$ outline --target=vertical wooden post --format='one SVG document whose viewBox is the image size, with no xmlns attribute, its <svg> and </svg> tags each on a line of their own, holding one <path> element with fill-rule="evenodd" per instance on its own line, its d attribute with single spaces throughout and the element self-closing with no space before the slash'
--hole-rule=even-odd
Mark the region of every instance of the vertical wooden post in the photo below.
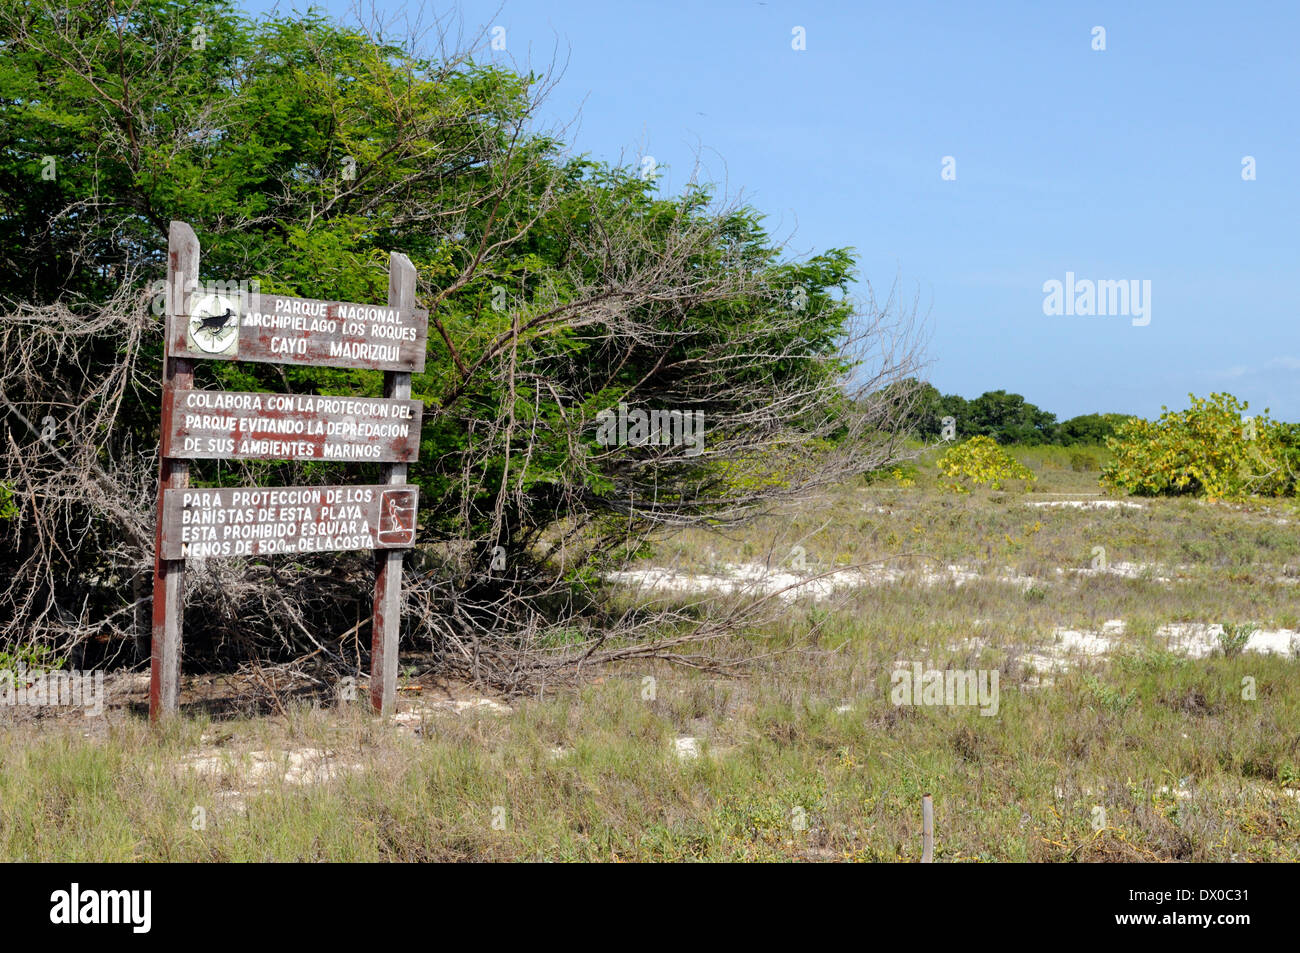
<svg viewBox="0 0 1300 953">
<path fill-rule="evenodd" d="M 370 694 L 372 708 L 377 714 L 386 715 L 393 713 L 396 695 L 403 559 L 403 550 L 376 550 L 377 569 L 372 627 Z M 388 307 L 413 310 L 415 306 L 416 269 L 405 255 L 393 251 L 390 255 Z M 385 372 L 384 398 L 409 399 L 411 394 L 411 374 L 407 372 Z M 384 465 L 381 483 L 402 484 L 407 481 L 407 463 L 396 463 Z"/>
<path fill-rule="evenodd" d="M 921 863 L 933 863 L 933 806 L 931 794 L 927 793 L 923 795 L 922 809 L 923 821 L 923 848 Z"/>
<path fill-rule="evenodd" d="M 150 702 L 150 718 L 155 721 L 178 710 L 183 622 L 183 590 L 184 560 L 161 560 L 164 491 L 188 486 L 189 466 L 187 461 L 160 456 L 160 467 L 156 525 L 153 588 Z M 187 224 L 173 220 L 170 224 L 167 272 L 162 402 L 162 429 L 169 427 L 175 390 L 193 387 L 193 360 L 170 356 L 177 331 L 188 318 L 190 292 L 197 288 L 200 248 L 196 235 Z"/>
</svg>

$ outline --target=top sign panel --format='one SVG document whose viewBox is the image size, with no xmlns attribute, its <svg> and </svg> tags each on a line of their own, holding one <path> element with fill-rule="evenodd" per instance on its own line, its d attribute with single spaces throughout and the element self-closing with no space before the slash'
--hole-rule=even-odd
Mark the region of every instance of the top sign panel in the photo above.
<svg viewBox="0 0 1300 953">
<path fill-rule="evenodd" d="M 235 360 L 413 372 L 422 372 L 425 362 L 428 312 L 334 301 L 298 298 L 261 293 L 239 294 L 196 293 L 190 297 L 186 314 L 175 319 L 169 344 L 171 356 L 204 359 Z"/>
</svg>

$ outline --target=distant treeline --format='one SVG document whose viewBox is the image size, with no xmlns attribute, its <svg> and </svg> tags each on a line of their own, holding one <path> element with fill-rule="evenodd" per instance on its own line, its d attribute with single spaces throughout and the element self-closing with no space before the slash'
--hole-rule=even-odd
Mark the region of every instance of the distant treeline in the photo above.
<svg viewBox="0 0 1300 953">
<path fill-rule="evenodd" d="M 955 394 L 942 394 L 930 383 L 919 383 L 913 406 L 914 429 L 918 435 L 932 440 L 941 437 L 944 417 L 954 417 L 957 439 L 986 435 L 1004 445 L 1100 445 L 1113 434 L 1117 426 L 1132 415 L 1113 413 L 1095 413 L 1082 415 L 1058 422 L 1055 414 L 1041 409 L 1020 395 L 1000 390 L 990 391 L 970 400 Z"/>
</svg>

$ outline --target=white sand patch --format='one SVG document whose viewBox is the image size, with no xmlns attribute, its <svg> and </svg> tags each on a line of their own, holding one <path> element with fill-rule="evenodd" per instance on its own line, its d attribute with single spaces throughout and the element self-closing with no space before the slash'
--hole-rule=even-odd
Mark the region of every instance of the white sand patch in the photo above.
<svg viewBox="0 0 1300 953">
<path fill-rule="evenodd" d="M 1088 797 L 1094 796 L 1097 792 L 1095 788 L 1088 786 L 1082 786 L 1077 791 L 1078 794 Z M 1054 787 L 1054 796 L 1058 799 L 1065 799 L 1067 791 L 1060 786 Z"/>
<path fill-rule="evenodd" d="M 1028 501 L 1027 505 L 1035 507 L 1060 507 L 1084 509 L 1135 509 L 1140 510 L 1146 507 L 1142 504 L 1127 501 L 1113 500 L 1092 499 L 1086 500 Z"/>
<path fill-rule="evenodd" d="M 939 568 L 875 566 L 837 570 L 820 575 L 800 574 L 755 563 L 723 565 L 721 572 L 697 573 L 658 568 L 620 571 L 607 574 L 607 580 L 634 588 L 695 594 L 714 592 L 731 595 L 738 594 L 758 597 L 776 595 L 784 602 L 804 597 L 823 599 L 842 589 L 914 581 L 927 586 L 941 584 L 957 587 L 984 579 L 1027 588 L 1038 581 L 1006 567 L 997 575 L 986 575 L 968 567 L 952 564 Z"/>
<path fill-rule="evenodd" d="M 438 716 L 474 713 L 497 715 L 507 715 L 513 711 L 509 706 L 488 697 L 464 699 L 449 699 L 424 702 L 393 714 L 392 720 L 400 729 L 413 730 L 418 734 L 427 722 Z"/>
<path fill-rule="evenodd" d="M 1203 658 L 1221 651 L 1222 645 L 1221 640 L 1224 630 L 1222 625 L 1201 623 L 1170 623 L 1157 629 L 1156 635 L 1167 640 L 1171 650 L 1183 653 L 1192 658 Z M 1286 657 L 1296 657 L 1300 644 L 1300 632 L 1290 629 L 1260 630 L 1254 632 L 1246 642 L 1243 651 L 1261 654 L 1274 654 Z"/>
<path fill-rule="evenodd" d="M 1116 561 L 1108 563 L 1105 567 L 1091 568 L 1093 567 L 1071 568 L 1067 572 L 1084 576 L 1113 575 L 1128 579 L 1144 579 L 1159 583 L 1170 583 L 1173 577 L 1159 573 L 1171 571 L 1169 567 L 1157 564 Z M 1067 570 L 1057 567 L 1056 574 L 1064 574 Z"/>
<path fill-rule="evenodd" d="M 1172 788 L 1168 785 L 1161 785 L 1154 790 L 1157 795 L 1173 796 L 1175 799 L 1182 800 L 1193 798 L 1194 794 L 1188 778 L 1180 779 L 1177 788 Z M 1098 795 L 1104 796 L 1104 790 L 1097 789 L 1090 786 L 1082 786 L 1074 793 L 1086 797 L 1090 797 Z M 1056 799 L 1064 799 L 1068 793 L 1063 787 L 1058 786 L 1053 789 Z"/>
<path fill-rule="evenodd" d="M 346 763 L 339 761 L 334 753 L 323 749 L 304 748 L 279 752 L 211 750 L 201 751 L 181 759 L 178 767 L 229 786 L 215 794 L 220 806 L 241 812 L 246 810 L 246 798 L 261 793 L 277 782 L 297 786 L 323 783 L 364 768 L 362 763 Z"/>
<path fill-rule="evenodd" d="M 1207 572 L 1211 567 L 1182 564 L 1170 565 L 1154 563 L 1115 561 L 1102 568 L 1083 567 L 1055 568 L 1056 575 L 1061 576 L 1067 573 L 1084 576 L 1114 575 L 1122 578 L 1168 584 L 1178 579 Z M 1271 582 L 1280 585 L 1295 585 L 1300 582 L 1300 576 L 1296 576 L 1292 567 L 1283 564 L 1281 574 L 1273 576 Z M 1263 572 L 1272 567 L 1257 566 L 1252 567 L 1261 573 L 1261 580 L 1268 581 Z"/>
<path fill-rule="evenodd" d="M 686 760 L 690 760 L 697 759 L 700 755 L 699 741 L 696 737 L 683 736 L 674 739 L 673 748 L 675 754 L 679 759 Z"/>
<path fill-rule="evenodd" d="M 438 701 L 429 703 L 426 710 L 437 711 L 446 711 L 457 714 L 468 712 L 479 712 L 497 715 L 509 715 L 513 710 L 510 706 L 489 698 L 484 697 L 473 699 L 461 699 L 442 702 Z"/>
<path fill-rule="evenodd" d="M 1092 659 L 1104 656 L 1114 649 L 1115 640 L 1108 636 L 1120 634 L 1113 628 L 1107 635 L 1087 630 L 1075 630 L 1057 627 L 1052 634 L 1052 641 L 1020 656 L 1021 663 L 1032 666 L 1037 673 L 1051 673 L 1064 671 L 1085 658 Z"/>
<path fill-rule="evenodd" d="M 770 570 L 760 564 L 725 564 L 722 573 L 697 573 L 655 568 L 615 572 L 608 575 L 610 581 L 642 589 L 700 594 L 712 592 L 763 596 L 779 593 L 782 600 L 793 600 L 801 596 L 811 596 L 816 599 L 825 598 L 837 590 L 862 584 L 862 574 L 855 570 L 842 570 L 814 577 L 781 570 Z"/>
<path fill-rule="evenodd" d="M 1123 620 L 1114 619 L 1105 621 L 1099 630 L 1078 630 L 1061 627 L 1054 628 L 1049 641 L 1015 655 L 1023 665 L 1032 667 L 1034 674 L 1025 679 L 1025 686 L 1030 688 L 1051 686 L 1053 675 L 1067 670 L 1085 660 L 1105 660 L 1120 646 L 1126 627 Z M 1156 637 L 1164 640 L 1170 651 L 1192 658 L 1204 658 L 1221 652 L 1222 625 L 1203 623 L 1171 623 L 1157 628 Z M 1252 633 L 1242 651 L 1300 658 L 1300 631 L 1289 629 L 1261 630 Z M 990 646 L 990 640 L 976 637 L 963 640 L 949 648 L 952 652 L 980 651 Z"/>
</svg>

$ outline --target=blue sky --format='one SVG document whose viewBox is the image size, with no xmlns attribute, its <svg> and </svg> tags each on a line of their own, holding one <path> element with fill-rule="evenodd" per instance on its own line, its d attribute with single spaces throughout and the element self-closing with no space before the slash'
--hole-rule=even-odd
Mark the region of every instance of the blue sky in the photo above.
<svg viewBox="0 0 1300 953">
<path fill-rule="evenodd" d="M 997 387 L 1017 392 L 1061 418 L 1099 410 L 1158 415 L 1161 404 L 1183 408 L 1187 394 L 1226 390 L 1283 419 L 1300 420 L 1300 331 L 1297 274 L 1300 257 L 1299 5 L 1196 3 L 794 3 L 748 0 L 640 3 L 514 0 L 460 5 L 465 26 L 504 26 L 506 50 L 491 57 L 544 67 L 556 52 L 566 72 L 543 112 L 546 123 L 578 122 L 567 137 L 576 152 L 633 162 L 648 154 L 665 167 L 663 188 L 677 190 L 699 158 L 703 173 L 767 214 L 769 226 L 799 254 L 840 245 L 857 249 L 861 277 L 884 291 L 896 280 L 907 297 L 917 294 L 930 334 L 927 377 L 942 390 L 970 397 Z M 1043 284 L 1069 272 L 1078 279 L 1151 281 L 1150 323 L 1136 327 L 1128 316 L 1045 316 Z M 1256 180 L 1242 180 L 1244 156 L 1255 157 Z M 792 49 L 794 27 L 805 29 L 806 50 Z M 944 156 L 955 160 L 955 180 L 941 178 Z M 1095 26 L 1105 28 L 1105 51 L 1093 50 Z M 316 6 L 343 14 L 351 3 L 330 1 Z M 243 8 L 265 12 L 269 0 L 248 0 Z M 385 12 L 403 8 L 396 0 L 375 0 Z"/>
</svg>

